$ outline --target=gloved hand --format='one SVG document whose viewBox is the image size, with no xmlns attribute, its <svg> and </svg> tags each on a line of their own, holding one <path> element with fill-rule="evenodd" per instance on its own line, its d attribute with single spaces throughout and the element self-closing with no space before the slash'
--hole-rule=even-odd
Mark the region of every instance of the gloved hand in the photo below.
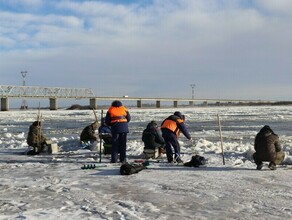
<svg viewBox="0 0 292 220">
<path fill-rule="evenodd" d="M 193 145 L 193 139 L 191 139 L 193 138 L 189 139 L 191 145 Z"/>
</svg>

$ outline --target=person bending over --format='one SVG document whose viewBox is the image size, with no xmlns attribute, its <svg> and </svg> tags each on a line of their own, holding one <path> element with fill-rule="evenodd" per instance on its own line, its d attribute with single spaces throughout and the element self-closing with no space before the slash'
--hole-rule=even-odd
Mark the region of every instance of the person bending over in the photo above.
<svg viewBox="0 0 292 220">
<path fill-rule="evenodd" d="M 180 145 L 178 141 L 179 135 L 180 137 L 180 132 L 182 132 L 186 138 L 190 140 L 192 143 L 192 139 L 184 123 L 185 117 L 178 111 L 177 111 L 172 115 L 171 115 L 163 121 L 161 126 L 162 136 L 164 138 L 166 145 L 166 150 L 167 158 L 169 163 L 174 162 L 174 161 L 178 163 L 183 163 L 183 162 L 180 157 Z"/>
<path fill-rule="evenodd" d="M 252 155 L 257 166 L 257 168 L 255 169 L 261 170 L 263 166 L 263 161 L 269 162 L 269 163 L 268 167 L 272 170 L 276 170 L 276 165 L 278 165 L 284 160 L 285 154 L 282 150 L 280 144 L 278 135 L 274 133 L 270 126 L 266 125 L 259 131 L 255 138 L 254 147 L 254 148 L 256 152 Z"/>
<path fill-rule="evenodd" d="M 42 125 L 40 121 L 35 121 L 30 125 L 28 134 L 27 139 L 27 144 L 34 149 L 27 152 L 27 155 L 36 155 L 42 152 L 47 152 L 48 149 L 47 148 L 46 141 L 47 139 L 45 135 L 43 134 L 42 129 Z"/>
<path fill-rule="evenodd" d="M 96 121 L 92 123 L 84 128 L 81 133 L 80 138 L 81 146 L 85 147 L 86 148 L 90 148 L 91 145 L 96 141 L 97 141 L 97 137 L 95 131 L 97 129 L 98 125 L 98 121 Z"/>
<path fill-rule="evenodd" d="M 162 136 L 161 131 L 155 121 L 151 121 L 147 126 L 145 130 L 143 131 L 142 136 L 142 140 L 144 143 L 144 152 L 146 159 L 153 158 L 161 157 L 162 153 L 166 152 L 165 151 L 165 142 Z"/>
</svg>

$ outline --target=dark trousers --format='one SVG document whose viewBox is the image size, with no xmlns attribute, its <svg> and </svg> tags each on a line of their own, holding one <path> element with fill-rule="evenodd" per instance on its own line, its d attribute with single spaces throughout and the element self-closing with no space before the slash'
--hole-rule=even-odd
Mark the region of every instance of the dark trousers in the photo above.
<svg viewBox="0 0 292 220">
<path fill-rule="evenodd" d="M 111 159 L 111 163 L 116 163 L 118 158 L 118 153 L 120 153 L 120 158 L 119 156 L 120 162 L 125 162 L 126 160 L 126 149 L 127 137 L 127 133 L 112 133 L 112 146 Z"/>
<path fill-rule="evenodd" d="M 275 164 L 276 165 L 278 165 L 282 163 L 284 159 L 285 155 L 286 154 L 282 151 L 278 152 L 277 152 L 275 156 L 274 160 L 267 160 L 262 158 L 258 156 L 256 152 L 253 155 L 254 160 L 257 165 L 261 165 L 263 161 L 271 162 Z"/>
<path fill-rule="evenodd" d="M 39 144 L 35 144 L 31 147 L 33 147 L 33 149 L 27 152 L 27 155 L 37 155 L 41 153 L 42 152 L 47 153 L 48 151 L 48 146 L 44 143 L 40 144 L 39 146 Z"/>
<path fill-rule="evenodd" d="M 180 157 L 180 146 L 178 141 L 176 135 L 172 133 L 167 133 L 169 134 L 163 134 L 163 137 L 165 141 L 166 153 L 168 161 L 168 162 L 172 162 L 173 160 L 173 153 L 175 157 Z"/>
</svg>

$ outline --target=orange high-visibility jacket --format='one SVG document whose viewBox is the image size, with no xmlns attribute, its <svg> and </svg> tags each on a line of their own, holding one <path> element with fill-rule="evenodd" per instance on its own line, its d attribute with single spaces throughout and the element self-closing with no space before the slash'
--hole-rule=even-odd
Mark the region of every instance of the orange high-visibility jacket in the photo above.
<svg viewBox="0 0 292 220">
<path fill-rule="evenodd" d="M 117 122 L 127 122 L 126 115 L 127 117 L 127 109 L 123 106 L 117 107 L 111 106 L 108 111 L 110 115 L 111 120 L 111 124 Z"/>
<path fill-rule="evenodd" d="M 177 119 L 176 120 L 176 121 L 169 118 L 167 119 L 162 123 L 161 128 L 165 128 L 171 131 L 176 134 L 177 137 L 179 137 L 180 133 L 180 129 L 178 128 L 177 123 L 183 123 L 183 120 L 179 118 Z"/>
</svg>

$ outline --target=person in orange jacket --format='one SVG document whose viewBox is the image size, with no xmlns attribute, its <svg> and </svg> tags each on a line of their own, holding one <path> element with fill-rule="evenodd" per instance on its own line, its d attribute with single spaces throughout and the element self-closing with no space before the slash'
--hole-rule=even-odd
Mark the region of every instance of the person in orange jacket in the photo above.
<svg viewBox="0 0 292 220">
<path fill-rule="evenodd" d="M 112 102 L 112 103 L 106 114 L 105 121 L 105 123 L 111 127 L 112 139 L 111 163 L 117 163 L 118 155 L 119 152 L 120 154 L 119 158 L 121 163 L 125 163 L 126 161 L 126 151 L 127 137 L 127 133 L 129 133 L 128 124 L 129 121 L 130 123 L 131 117 L 128 111 L 125 106 L 123 106 L 122 102 L 118 100 L 116 100 Z"/>
<path fill-rule="evenodd" d="M 177 111 L 172 115 L 171 115 L 163 121 L 161 126 L 162 136 L 164 138 L 166 145 L 166 150 L 167 158 L 169 163 L 174 162 L 174 161 L 178 163 L 183 163 L 183 162 L 180 157 L 180 145 L 178 141 L 178 138 L 181 131 L 185 136 L 185 137 L 191 141 L 192 143 L 192 139 L 184 123 L 185 117 L 178 111 Z"/>
</svg>

